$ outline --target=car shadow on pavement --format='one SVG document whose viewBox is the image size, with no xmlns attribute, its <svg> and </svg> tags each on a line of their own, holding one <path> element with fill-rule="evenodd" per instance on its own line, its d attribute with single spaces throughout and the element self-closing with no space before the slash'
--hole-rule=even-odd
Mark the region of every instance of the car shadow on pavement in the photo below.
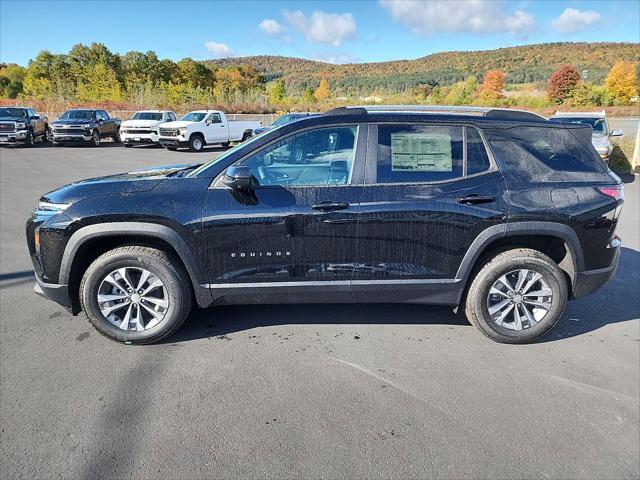
<svg viewBox="0 0 640 480">
<path fill-rule="evenodd" d="M 214 307 L 202 310 L 194 310 L 181 330 L 168 339 L 166 343 L 182 342 L 196 339 L 226 335 L 264 326 L 311 324 L 323 325 L 356 325 L 360 324 L 381 325 L 447 325 L 470 326 L 463 314 L 455 314 L 450 307 L 401 304 L 295 304 L 291 305 L 237 305 Z M 637 288 L 640 283 L 640 253 L 623 247 L 619 267 L 613 279 L 594 295 L 568 303 L 565 313 L 556 327 L 538 342 L 547 342 L 582 335 L 610 324 L 640 319 L 640 295 Z"/>
</svg>

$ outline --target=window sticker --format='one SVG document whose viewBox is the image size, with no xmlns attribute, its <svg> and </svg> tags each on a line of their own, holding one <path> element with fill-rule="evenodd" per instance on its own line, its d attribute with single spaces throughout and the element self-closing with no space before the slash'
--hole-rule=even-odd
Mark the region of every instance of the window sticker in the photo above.
<svg viewBox="0 0 640 480">
<path fill-rule="evenodd" d="M 450 135 L 437 133 L 391 133 L 391 155 L 392 171 L 446 172 L 451 172 L 453 168 L 451 141 Z"/>
</svg>

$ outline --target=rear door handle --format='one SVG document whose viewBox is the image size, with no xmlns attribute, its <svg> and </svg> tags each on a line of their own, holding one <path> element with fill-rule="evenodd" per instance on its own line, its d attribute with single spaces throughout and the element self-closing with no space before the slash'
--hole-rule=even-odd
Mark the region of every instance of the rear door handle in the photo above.
<svg viewBox="0 0 640 480">
<path fill-rule="evenodd" d="M 495 197 L 491 196 L 483 196 L 475 194 L 471 194 L 466 196 L 458 198 L 458 203 L 465 204 L 477 204 L 490 203 L 495 202 Z"/>
<path fill-rule="evenodd" d="M 326 211 L 330 211 L 343 210 L 349 208 L 350 204 L 345 202 L 344 203 L 340 202 L 332 202 L 326 201 L 328 202 L 320 202 L 322 203 L 312 205 L 312 209 L 315 210 Z"/>
</svg>

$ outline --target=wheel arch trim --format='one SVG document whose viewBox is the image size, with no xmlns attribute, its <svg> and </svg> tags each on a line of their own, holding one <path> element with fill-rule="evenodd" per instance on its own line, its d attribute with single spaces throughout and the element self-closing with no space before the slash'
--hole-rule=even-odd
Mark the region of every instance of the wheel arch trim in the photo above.
<svg viewBox="0 0 640 480">
<path fill-rule="evenodd" d="M 191 280 L 198 304 L 202 306 L 208 306 L 212 301 L 211 294 L 200 286 L 203 282 L 202 272 L 195 257 L 185 241 L 175 230 L 165 225 L 145 222 L 110 222 L 86 226 L 81 228 L 72 234 L 65 248 L 60 265 L 59 283 L 68 285 L 74 260 L 82 245 L 91 240 L 102 237 L 135 235 L 140 236 L 145 236 L 162 240 L 169 244 L 175 251 L 182 262 Z"/>
<path fill-rule="evenodd" d="M 576 273 L 584 271 L 584 259 L 582 249 L 576 233 L 572 228 L 566 225 L 552 222 L 524 221 L 491 226 L 480 233 L 469 247 L 456 273 L 456 279 L 467 280 L 478 259 L 491 245 L 494 241 L 512 236 L 531 235 L 556 237 L 564 241 L 572 258 L 574 272 Z"/>
</svg>

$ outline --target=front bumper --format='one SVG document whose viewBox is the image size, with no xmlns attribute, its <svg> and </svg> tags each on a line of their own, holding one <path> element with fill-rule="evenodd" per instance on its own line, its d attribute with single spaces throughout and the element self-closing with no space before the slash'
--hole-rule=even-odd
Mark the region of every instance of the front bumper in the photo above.
<svg viewBox="0 0 640 480">
<path fill-rule="evenodd" d="M 123 143 L 140 144 L 144 144 L 159 143 L 159 137 L 156 133 L 146 134 L 137 134 L 123 133 L 121 130 L 120 134 L 120 138 Z"/>
<path fill-rule="evenodd" d="M 75 308 L 69 294 L 69 289 L 67 285 L 46 283 L 39 279 L 36 274 L 36 282 L 33 288 L 35 293 L 56 303 L 62 306 L 74 315 L 78 313 L 78 309 Z"/>
<path fill-rule="evenodd" d="M 57 143 L 68 142 L 76 142 L 74 141 L 87 142 L 92 141 L 92 135 L 72 134 L 65 134 L 53 133 L 53 141 Z"/>
<path fill-rule="evenodd" d="M 14 132 L 4 132 L 0 133 L 0 144 L 7 144 L 18 143 L 22 142 L 26 140 L 28 134 L 28 130 L 18 130 Z"/>
<path fill-rule="evenodd" d="M 573 287 L 573 298 L 581 298 L 589 295 L 595 292 L 610 280 L 616 272 L 619 263 L 621 244 L 620 239 L 616 236 L 610 244 L 609 248 L 615 249 L 615 253 L 612 261 L 610 265 L 606 267 L 594 270 L 589 270 L 581 272 L 577 272 Z"/>
<path fill-rule="evenodd" d="M 189 142 L 183 137 L 159 137 L 159 143 L 164 147 L 173 147 L 177 148 L 184 147 L 189 147 Z"/>
</svg>

